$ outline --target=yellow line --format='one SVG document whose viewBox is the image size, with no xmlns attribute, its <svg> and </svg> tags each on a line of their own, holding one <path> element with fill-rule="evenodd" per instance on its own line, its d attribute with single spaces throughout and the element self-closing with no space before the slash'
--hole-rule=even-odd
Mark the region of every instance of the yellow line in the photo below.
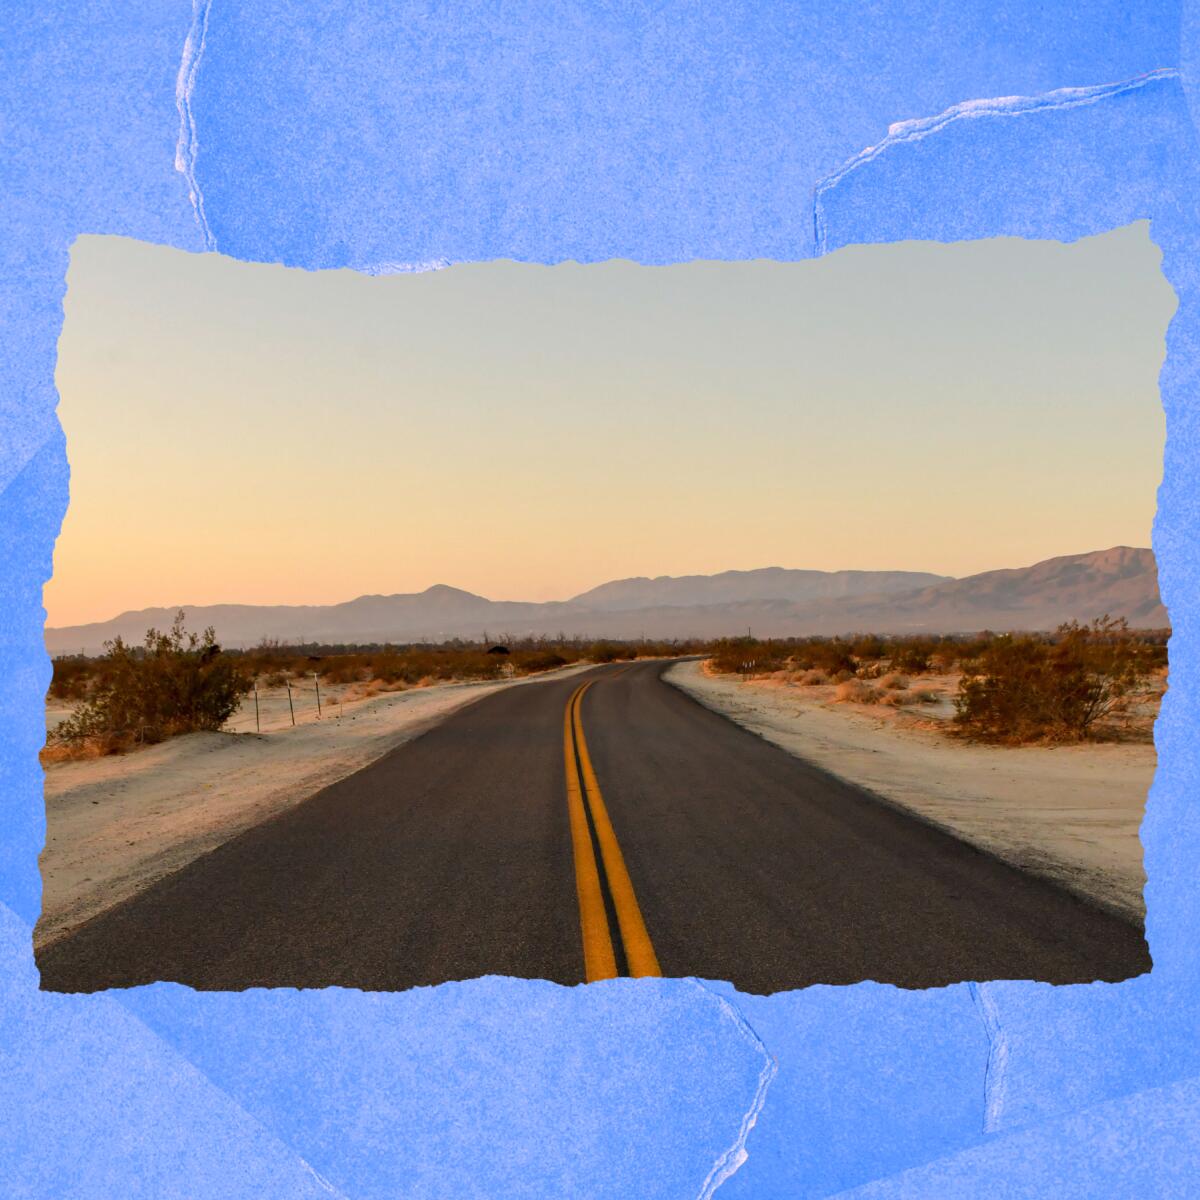
<svg viewBox="0 0 1200 1200">
<path fill-rule="evenodd" d="M 564 716 L 564 750 L 566 785 L 584 959 L 586 982 L 617 977 L 617 968 L 599 878 L 580 787 L 572 736 L 572 714 L 581 693 L 588 684 L 578 687 L 568 701 Z"/>
<path fill-rule="evenodd" d="M 635 977 L 658 976 L 662 974 L 614 831 L 591 762 L 581 720 L 582 695 L 590 684 L 579 689 L 573 698 L 575 740 L 588 801 L 617 918 L 630 974 Z"/>
</svg>

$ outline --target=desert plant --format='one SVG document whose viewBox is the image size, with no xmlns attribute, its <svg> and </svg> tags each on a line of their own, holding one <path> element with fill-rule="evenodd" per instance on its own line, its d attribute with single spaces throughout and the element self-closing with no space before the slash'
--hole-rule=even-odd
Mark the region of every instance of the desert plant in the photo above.
<svg viewBox="0 0 1200 1200">
<path fill-rule="evenodd" d="M 1060 626 L 1052 638 L 1006 635 L 992 638 L 973 661 L 966 662 L 956 703 L 956 720 L 962 730 L 984 739 L 1017 742 L 1045 739 L 1076 740 L 1091 736 L 1097 724 L 1153 670 L 1154 657 L 1129 629 L 1126 621 L 1105 617 L 1084 625 L 1073 622 Z"/>
<path fill-rule="evenodd" d="M 860 664 L 881 658 L 886 653 L 885 644 L 882 638 L 877 635 L 860 635 L 852 640 L 848 650 Z"/>
<path fill-rule="evenodd" d="M 844 702 L 868 704 L 878 703 L 880 699 L 880 692 L 871 684 L 855 678 L 850 678 L 838 684 L 834 694 L 834 701 L 840 703 Z"/>
<path fill-rule="evenodd" d="M 792 648 L 791 659 L 795 666 L 803 670 L 820 669 L 830 676 L 835 676 L 843 672 L 853 673 L 857 665 L 850 649 L 850 645 L 840 639 L 810 638 L 799 643 Z"/>
<path fill-rule="evenodd" d="M 593 662 L 602 664 L 635 657 L 635 652 L 632 647 L 611 642 L 601 641 L 593 644 L 588 653 L 587 657 Z"/>
<path fill-rule="evenodd" d="M 142 647 L 130 647 L 120 637 L 108 643 L 86 701 L 50 735 L 51 742 L 89 741 L 113 750 L 140 743 L 152 743 L 183 732 L 220 729 L 252 685 L 248 677 L 239 671 L 231 657 L 222 653 L 211 627 L 199 635 L 184 630 L 185 613 L 180 609 L 169 631 L 148 630 Z"/>
<path fill-rule="evenodd" d="M 567 659 L 560 653 L 547 649 L 542 650 L 518 651 L 515 656 L 514 666 L 519 672 L 524 674 L 550 670 L 567 664 Z"/>
<path fill-rule="evenodd" d="M 909 639 L 893 645 L 890 649 L 890 665 L 893 671 L 911 674 L 923 674 L 929 670 L 931 656 L 935 651 L 936 643 L 925 639 Z"/>
<path fill-rule="evenodd" d="M 748 638 L 719 639 L 712 647 L 710 661 L 713 669 L 721 673 L 768 674 L 779 670 L 786 664 L 786 648 L 779 643 Z"/>
<path fill-rule="evenodd" d="M 57 657 L 52 664 L 53 672 L 48 694 L 56 699 L 67 701 L 78 701 L 86 698 L 94 673 L 93 661 L 81 655 Z"/>
</svg>

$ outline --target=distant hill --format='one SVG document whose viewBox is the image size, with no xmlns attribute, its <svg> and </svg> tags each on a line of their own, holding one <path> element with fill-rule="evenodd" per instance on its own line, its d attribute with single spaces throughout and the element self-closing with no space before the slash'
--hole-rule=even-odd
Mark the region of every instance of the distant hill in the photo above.
<svg viewBox="0 0 1200 1200">
<path fill-rule="evenodd" d="M 662 607 L 693 607 L 767 600 L 802 602 L 839 599 L 866 594 L 882 595 L 908 591 L 947 581 L 951 578 L 924 572 L 890 571 L 844 571 L 828 572 L 771 567 L 746 571 L 728 571 L 713 575 L 641 577 L 619 580 L 604 584 L 575 597 L 568 603 L 599 612 L 611 612 Z"/>
<path fill-rule="evenodd" d="M 899 597 L 857 598 L 843 608 L 845 615 L 877 620 L 886 609 L 895 628 L 934 629 L 1048 629 L 1070 619 L 1087 620 L 1103 614 L 1126 617 L 1134 627 L 1165 628 L 1169 620 L 1159 594 L 1156 562 L 1151 549 L 1116 547 L 1104 551 L 1049 559 L 1026 568 L 996 570 L 937 584 Z"/>
<path fill-rule="evenodd" d="M 264 639 L 338 643 L 428 640 L 558 634 L 622 638 L 712 637 L 741 634 L 749 627 L 756 636 L 791 636 L 868 631 L 887 633 L 1050 629 L 1069 619 L 1088 620 L 1106 613 L 1127 618 L 1134 626 L 1160 628 L 1169 623 L 1159 596 L 1155 558 L 1148 548 L 1115 547 L 1107 550 L 1046 560 L 1029 567 L 991 571 L 959 579 L 919 572 L 811 571 L 768 568 L 700 576 L 625 579 L 604 584 L 565 602 L 540 603 L 496 601 L 440 584 L 419 593 L 363 596 L 340 604 L 321 606 L 185 605 L 189 629 L 214 625 L 220 640 L 230 646 L 250 646 Z M 116 635 L 139 642 L 149 626 L 169 627 L 175 607 L 130 611 L 103 623 L 46 629 L 46 645 L 51 654 L 97 651 Z"/>
<path fill-rule="evenodd" d="M 522 627 L 563 605 L 492 601 L 467 591 L 437 584 L 420 593 L 364 596 L 335 605 L 265 606 L 230 604 L 156 607 L 122 613 L 110 621 L 46 630 L 46 645 L 51 654 L 83 651 L 91 653 L 116 636 L 140 643 L 148 627 L 169 627 L 178 608 L 186 610 L 188 629 L 215 628 L 222 644 L 247 647 L 267 638 L 291 642 L 352 642 L 440 640 L 459 636 L 477 638 L 485 631 Z"/>
</svg>

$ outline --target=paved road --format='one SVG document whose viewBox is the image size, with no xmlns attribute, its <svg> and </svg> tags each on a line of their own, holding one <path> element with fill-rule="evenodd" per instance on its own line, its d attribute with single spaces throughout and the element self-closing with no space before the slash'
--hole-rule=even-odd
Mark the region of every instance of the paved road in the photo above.
<svg viewBox="0 0 1200 1200">
<path fill-rule="evenodd" d="M 491 694 L 383 759 L 214 851 L 38 953 L 44 989 L 86 991 L 166 979 L 215 990 L 267 986 L 398 988 L 492 974 L 545 978 L 569 984 L 619 973 L 726 979 L 751 992 L 869 979 L 922 988 L 969 979 L 1030 978 L 1059 983 L 1126 978 L 1151 966 L 1141 931 L 921 823 L 748 733 L 661 681 L 662 663 L 612 666 Z"/>
</svg>

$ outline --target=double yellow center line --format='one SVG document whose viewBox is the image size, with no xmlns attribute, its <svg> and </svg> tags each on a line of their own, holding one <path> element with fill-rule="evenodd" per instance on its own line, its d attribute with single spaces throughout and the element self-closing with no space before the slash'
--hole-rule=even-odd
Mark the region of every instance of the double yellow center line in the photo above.
<svg viewBox="0 0 1200 1200">
<path fill-rule="evenodd" d="M 564 749 L 567 797 L 584 956 L 585 973 L 587 982 L 617 977 L 618 971 L 601 882 L 601 869 L 594 854 L 592 828 L 599 848 L 604 877 L 612 903 L 630 976 L 661 976 L 661 971 L 591 762 L 580 716 L 581 700 L 594 681 L 580 685 L 568 700 L 564 716 Z"/>
</svg>

